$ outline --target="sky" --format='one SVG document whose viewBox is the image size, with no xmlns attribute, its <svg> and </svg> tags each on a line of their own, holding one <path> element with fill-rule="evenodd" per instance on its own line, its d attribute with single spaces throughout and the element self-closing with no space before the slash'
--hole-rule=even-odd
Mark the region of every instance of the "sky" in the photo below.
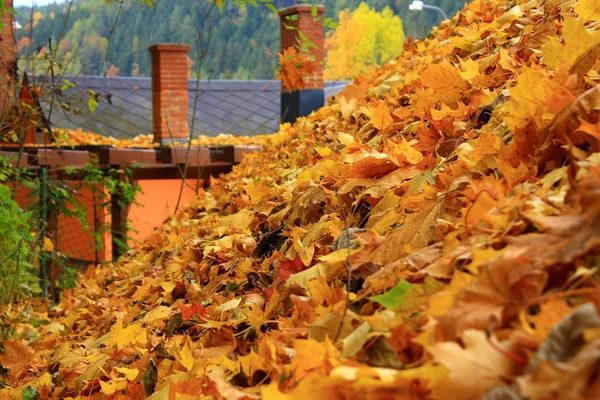
<svg viewBox="0 0 600 400">
<path fill-rule="evenodd" d="M 31 6 L 32 2 L 32 0 L 14 0 L 13 5 L 14 7 L 25 6 Z M 45 5 L 51 3 L 60 2 L 63 0 L 33 0 L 33 3 L 42 6 L 40 5 Z"/>
</svg>

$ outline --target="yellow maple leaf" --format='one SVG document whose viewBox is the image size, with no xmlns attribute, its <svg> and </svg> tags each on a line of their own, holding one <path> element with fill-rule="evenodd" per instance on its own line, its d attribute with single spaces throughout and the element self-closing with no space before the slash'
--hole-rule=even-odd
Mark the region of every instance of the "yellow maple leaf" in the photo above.
<svg viewBox="0 0 600 400">
<path fill-rule="evenodd" d="M 262 356 L 254 351 L 250 351 L 248 355 L 242 356 L 238 356 L 239 368 L 247 376 L 251 376 L 258 370 L 264 370 L 270 366 L 270 365 L 263 355 Z"/>
<path fill-rule="evenodd" d="M 399 377 L 414 379 L 412 378 L 421 378 L 427 380 L 427 384 L 430 388 L 436 386 L 445 379 L 448 375 L 448 369 L 441 365 L 434 365 L 430 362 L 427 362 L 420 367 L 408 369 L 398 372 Z"/>
<path fill-rule="evenodd" d="M 462 60 L 464 59 L 459 59 L 461 65 L 461 69 L 459 72 L 460 76 L 465 80 L 472 82 L 477 77 L 481 75 L 479 69 L 479 62 L 471 59 Z"/>
<path fill-rule="evenodd" d="M 524 330 L 534 336 L 541 342 L 545 340 L 550 330 L 574 310 L 562 299 L 555 299 L 541 305 L 541 309 L 540 312 L 534 315 L 527 315 L 525 309 L 521 310 L 520 319 Z"/>
<path fill-rule="evenodd" d="M 473 248 L 471 252 L 471 262 L 465 267 L 468 271 L 476 276 L 480 274 L 480 268 L 492 259 L 497 257 L 501 255 L 504 251 L 503 249 L 497 250 L 491 247 L 488 247 L 484 249 L 478 248 Z"/>
<path fill-rule="evenodd" d="M 115 366 L 115 370 L 120 373 L 123 374 L 128 381 L 134 381 L 138 375 L 140 371 L 136 368 L 116 367 Z"/>
<path fill-rule="evenodd" d="M 149 277 L 145 277 L 142 285 L 141 286 L 137 286 L 136 292 L 133 294 L 132 299 L 137 301 L 141 301 L 145 299 L 148 295 L 154 286 L 155 286 L 156 282 L 153 278 Z"/>
<path fill-rule="evenodd" d="M 349 134 L 343 132 L 339 132 L 337 136 L 338 141 L 342 144 L 347 148 L 353 148 L 358 146 L 359 144 L 353 136 Z"/>
<path fill-rule="evenodd" d="M 376 106 L 372 106 L 367 108 L 363 113 L 368 116 L 372 124 L 376 129 L 380 130 L 384 130 L 392 124 L 393 120 L 389 111 L 388 107 L 383 102 L 379 102 Z"/>
<path fill-rule="evenodd" d="M 179 352 L 180 360 L 181 364 L 189 371 L 193 368 L 194 362 L 194 358 L 191 349 L 190 349 L 188 340 L 186 340 L 183 347 L 182 348 Z"/>
<path fill-rule="evenodd" d="M 295 371 L 294 376 L 300 379 L 308 374 L 312 372 L 319 371 L 325 372 L 332 366 L 339 366 L 339 351 L 328 339 L 323 342 L 318 342 L 313 339 L 309 339 L 303 340 L 299 339 L 294 342 L 294 348 L 296 351 L 296 355 L 292 361 L 290 368 Z"/>
<path fill-rule="evenodd" d="M 331 148 L 329 147 L 315 147 L 314 149 L 317 153 L 320 156 L 324 158 L 329 156 L 333 154 L 333 152 Z"/>
<path fill-rule="evenodd" d="M 254 213 L 248 210 L 241 210 L 240 212 L 230 215 L 221 219 L 219 223 L 219 227 L 228 227 L 231 225 L 240 230 L 244 231 L 248 229 L 254 218 Z"/>
<path fill-rule="evenodd" d="M 46 237 L 44 237 L 42 249 L 47 252 L 53 252 L 55 249 L 55 247 L 53 243 L 50 238 Z"/>
<path fill-rule="evenodd" d="M 347 261 L 348 257 L 348 249 L 344 248 L 319 257 L 319 260 L 330 265 L 335 265 Z M 357 252 L 358 249 L 351 250 L 351 255 Z"/>
<path fill-rule="evenodd" d="M 313 258 L 315 251 L 315 247 L 313 244 L 311 244 L 302 247 L 298 253 L 301 259 L 301 260 L 305 266 L 309 266 Z"/>
<path fill-rule="evenodd" d="M 241 186 L 242 189 L 250 196 L 252 203 L 257 203 L 263 198 L 269 195 L 272 189 L 264 179 L 262 179 L 258 182 L 253 182 L 247 185 Z"/>
<path fill-rule="evenodd" d="M 590 32 L 586 28 L 583 20 L 571 17 L 565 19 L 561 35 L 564 42 L 563 44 L 557 35 L 553 37 L 543 46 L 543 62 L 551 68 L 563 71 L 569 70 L 577 58 L 600 40 L 600 31 Z"/>
<path fill-rule="evenodd" d="M 518 67 L 517 62 L 514 57 L 510 55 L 508 50 L 503 48 L 499 51 L 500 58 L 498 62 L 501 66 L 503 68 L 507 70 L 512 72 L 516 72 L 518 71 Z"/>
<path fill-rule="evenodd" d="M 101 387 L 101 392 L 107 395 L 111 395 L 117 391 L 124 389 L 127 385 L 127 380 L 123 378 L 121 379 L 113 379 L 109 381 L 106 382 L 102 381 L 99 382 Z"/>
<path fill-rule="evenodd" d="M 466 80 L 462 78 L 458 69 L 445 58 L 441 63 L 429 65 L 421 74 L 423 85 L 434 90 L 431 98 L 435 101 L 441 101 L 446 104 L 454 104 L 464 96 L 464 92 L 469 89 L 470 85 Z"/>
<path fill-rule="evenodd" d="M 443 103 L 439 109 L 430 109 L 431 115 L 433 120 L 437 121 L 441 121 L 443 119 L 447 117 L 451 117 L 457 119 L 462 119 L 467 115 L 468 111 L 460 101 L 457 108 L 454 109 Z"/>
<path fill-rule="evenodd" d="M 130 324 L 126 327 L 123 326 L 123 318 L 118 318 L 115 324 L 111 328 L 111 336 L 109 342 L 110 345 L 116 345 L 118 350 L 120 350 L 132 344 L 138 344 L 145 345 L 147 341 L 146 329 L 140 325 L 134 323 Z"/>
<path fill-rule="evenodd" d="M 572 102 L 575 98 L 573 94 L 565 87 L 550 78 L 546 72 L 524 66 L 515 87 L 510 88 L 510 100 L 501 107 L 503 118 L 509 129 L 513 130 L 519 128 L 523 128 L 533 121 L 540 127 L 550 120 L 568 104 Z"/>
<path fill-rule="evenodd" d="M 418 344 L 422 345 L 424 347 L 428 348 L 433 345 L 437 343 L 436 334 L 436 329 L 437 321 L 430 316 L 427 323 L 421 328 L 422 330 L 420 334 L 412 339 L 411 341 Z"/>
<path fill-rule="evenodd" d="M 415 149 L 402 137 L 400 142 L 396 143 L 390 140 L 386 140 L 385 151 L 388 155 L 391 161 L 397 165 L 402 166 L 406 164 L 406 162 L 413 165 L 417 164 L 422 161 L 424 157 L 422 153 Z"/>
<path fill-rule="evenodd" d="M 449 286 L 445 289 L 439 292 L 433 294 L 429 300 L 429 305 L 428 314 L 432 316 L 441 316 L 450 308 L 454 301 L 454 299 L 461 289 L 467 286 L 473 282 L 474 278 L 471 274 L 466 273 L 456 269 Z"/>
<path fill-rule="evenodd" d="M 156 321 L 156 320 L 165 318 L 170 315 L 172 311 L 169 307 L 163 306 L 157 306 L 147 313 L 144 317 L 144 322 L 146 323 Z"/>
<path fill-rule="evenodd" d="M 600 20 L 600 3 L 596 0 L 579 0 L 575 7 L 575 11 L 579 17 L 586 21 L 593 21 Z"/>
<path fill-rule="evenodd" d="M 176 286 L 176 284 L 172 281 L 167 281 L 159 283 L 162 289 L 163 289 L 165 294 L 170 294 Z"/>
<path fill-rule="evenodd" d="M 418 213 L 412 214 L 405 218 L 402 228 L 393 232 L 384 239 L 378 248 L 370 254 L 367 260 L 375 264 L 384 265 L 392 260 L 396 260 L 401 256 L 415 249 L 424 247 L 435 237 L 434 226 L 440 212 L 442 206 L 440 202 L 432 202 L 426 206 Z M 402 216 L 395 215 L 397 222 Z"/>
</svg>

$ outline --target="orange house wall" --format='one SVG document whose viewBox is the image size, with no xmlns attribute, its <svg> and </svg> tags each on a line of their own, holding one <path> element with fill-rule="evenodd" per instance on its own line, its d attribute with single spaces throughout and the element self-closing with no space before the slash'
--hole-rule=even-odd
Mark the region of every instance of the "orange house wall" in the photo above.
<svg viewBox="0 0 600 400">
<path fill-rule="evenodd" d="M 138 206 L 132 205 L 129 211 L 129 217 L 132 222 L 131 226 L 139 232 L 130 234 L 131 238 L 130 245 L 136 240 L 141 241 L 151 234 L 154 228 L 160 226 L 169 215 L 173 214 L 176 206 L 180 188 L 181 180 L 144 180 L 137 182 L 142 186 L 143 194 L 138 195 L 137 201 L 141 204 Z M 195 191 L 186 185 L 183 192 L 180 207 L 186 204 L 195 197 Z M 194 180 L 188 180 L 188 184 L 193 187 L 197 182 Z"/>
<path fill-rule="evenodd" d="M 173 214 L 178 199 L 181 180 L 144 180 L 137 182 L 142 186 L 143 193 L 138 195 L 137 200 L 141 205 L 132 205 L 129 211 L 131 226 L 138 232 L 130 232 L 129 244 L 133 247 L 137 241 L 143 241 L 156 227 L 160 226 L 169 215 Z M 90 262 L 110 260 L 112 252 L 110 234 L 106 232 L 101 239 L 105 249 L 95 252 L 95 240 L 92 231 L 84 227 L 75 216 L 68 217 L 62 214 L 58 217 L 58 236 L 56 240 L 56 249 L 69 257 Z M 79 194 L 78 199 L 87 210 L 87 218 L 89 226 L 94 227 L 94 202 L 92 190 L 76 182 L 65 182 Z M 16 201 L 23 209 L 40 199 L 30 197 L 30 190 L 20 185 L 16 193 Z M 195 197 L 195 191 L 186 185 L 183 191 L 180 207 L 186 204 Z M 103 217 L 106 223 L 110 224 L 110 215 L 103 216 L 99 207 L 96 212 L 97 226 L 101 226 Z M 196 185 L 196 180 L 188 180 L 188 184 L 193 187 Z"/>
</svg>

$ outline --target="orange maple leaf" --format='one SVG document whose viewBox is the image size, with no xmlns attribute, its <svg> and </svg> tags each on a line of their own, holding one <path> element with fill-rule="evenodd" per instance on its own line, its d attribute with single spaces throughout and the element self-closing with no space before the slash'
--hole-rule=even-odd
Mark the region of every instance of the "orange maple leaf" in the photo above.
<svg viewBox="0 0 600 400">
<path fill-rule="evenodd" d="M 202 316 L 207 316 L 206 310 L 203 306 L 199 304 L 192 300 L 192 304 L 188 307 L 182 304 L 178 303 L 177 305 L 180 310 L 182 314 L 182 321 L 186 321 L 192 318 L 198 314 Z"/>
<path fill-rule="evenodd" d="M 293 260 L 286 260 L 282 261 L 279 271 L 278 276 L 282 281 L 287 281 L 291 275 L 300 272 L 305 269 L 305 267 L 301 259 L 300 254 Z"/>
<path fill-rule="evenodd" d="M 7 340 L 3 342 L 4 351 L 2 355 L 0 355 L 0 365 L 1 365 L 8 370 L 8 377 L 11 383 L 16 384 L 28 375 L 28 371 L 31 367 L 32 357 L 32 351 L 24 340 L 18 341 Z"/>
<path fill-rule="evenodd" d="M 297 50 L 293 45 L 281 52 L 279 55 L 280 68 L 278 72 L 278 78 L 282 80 L 283 85 L 290 93 L 294 90 L 303 90 L 306 86 L 306 80 L 312 76 L 316 71 L 318 66 L 317 62 L 311 59 L 309 55 Z"/>
</svg>

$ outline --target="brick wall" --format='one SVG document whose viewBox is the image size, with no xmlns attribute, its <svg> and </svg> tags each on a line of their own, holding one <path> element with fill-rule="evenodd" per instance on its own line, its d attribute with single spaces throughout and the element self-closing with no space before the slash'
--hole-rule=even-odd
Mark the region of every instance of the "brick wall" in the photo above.
<svg viewBox="0 0 600 400">
<path fill-rule="evenodd" d="M 189 45 L 173 44 L 158 44 L 152 46 L 148 49 L 151 54 L 152 62 L 152 92 L 153 114 L 153 127 L 154 141 L 158 143 L 168 143 L 173 139 L 177 141 L 185 141 L 188 137 L 188 83 L 187 76 L 188 66 L 187 54 L 191 48 Z"/>
<path fill-rule="evenodd" d="M 0 118 L 3 119 L 13 103 L 14 99 L 14 91 L 16 67 L 16 50 L 15 41 L 13 33 L 13 15 L 6 12 L 2 19 L 4 26 L 0 33 Z M 6 0 L 4 5 L 8 8 L 13 6 L 13 0 Z"/>
<path fill-rule="evenodd" d="M 298 30 L 308 38 L 312 42 L 319 48 L 309 48 L 309 52 L 315 59 L 319 63 L 323 61 L 324 57 L 323 15 L 325 7 L 321 5 L 317 5 L 317 17 L 312 16 L 312 4 L 298 4 L 279 10 L 281 35 L 281 51 L 299 44 L 300 36 L 299 38 Z M 315 74 L 306 80 L 306 89 L 322 89 L 324 86 L 322 66 Z M 293 15 L 297 15 L 297 19 L 287 19 Z M 296 29 L 288 29 L 285 25 L 295 28 Z"/>
</svg>

